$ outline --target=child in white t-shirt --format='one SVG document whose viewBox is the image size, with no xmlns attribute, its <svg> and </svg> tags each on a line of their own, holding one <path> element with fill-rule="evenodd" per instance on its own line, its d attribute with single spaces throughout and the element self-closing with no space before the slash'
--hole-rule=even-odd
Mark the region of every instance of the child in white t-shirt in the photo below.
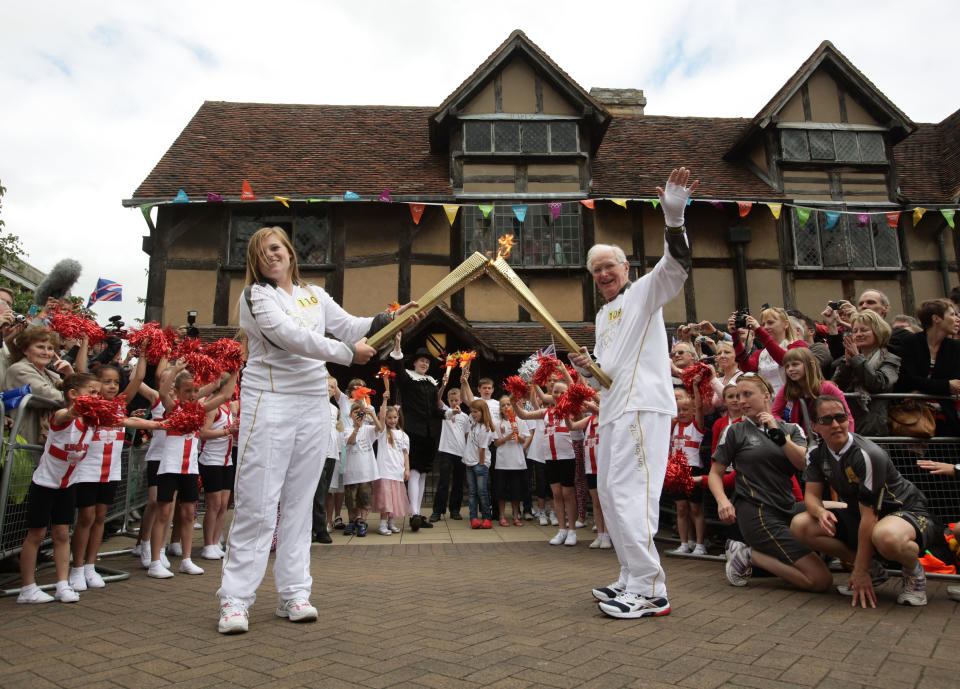
<svg viewBox="0 0 960 689">
<path fill-rule="evenodd" d="M 497 451 L 497 463 L 494 470 L 495 494 L 499 503 L 500 526 L 504 527 L 509 526 L 505 511 L 506 502 L 511 502 L 513 509 L 513 526 L 523 526 L 520 503 L 524 496 L 524 484 L 527 479 L 526 464 L 523 447 L 529 437 L 529 431 L 525 421 L 516 417 L 510 398 L 505 395 L 499 401 L 500 421 L 494 441 Z"/>
<path fill-rule="evenodd" d="M 380 514 L 379 534 L 388 536 L 401 531 L 400 527 L 395 523 L 397 518 L 402 519 L 408 512 L 409 501 L 404 482 L 410 479 L 409 451 L 410 441 L 406 433 L 399 428 L 400 414 L 396 406 L 388 406 L 389 392 L 385 392 L 379 418 L 380 423 L 383 429 L 378 435 L 377 451 L 376 455 L 379 478 L 375 482 L 373 488 L 373 509 Z"/>
<path fill-rule="evenodd" d="M 487 484 L 491 462 L 489 449 L 495 430 L 486 402 L 480 399 L 475 399 L 469 404 L 471 421 L 462 457 L 462 461 L 466 468 L 466 476 L 469 494 L 469 510 L 472 529 L 482 528 L 487 529 L 492 528 L 491 511 L 487 489 Z M 480 509 L 478 514 L 478 501 Z"/>
<path fill-rule="evenodd" d="M 350 409 L 352 428 L 346 440 L 346 450 L 344 458 L 343 475 L 345 499 L 350 520 L 344 530 L 344 535 L 351 536 L 365 537 L 367 532 L 366 518 L 371 507 L 372 489 L 373 482 L 379 477 L 376 458 L 373 449 L 373 444 L 382 427 L 370 406 L 360 402 L 354 402 Z M 365 419 L 373 419 L 373 425 L 365 423 Z"/>
</svg>

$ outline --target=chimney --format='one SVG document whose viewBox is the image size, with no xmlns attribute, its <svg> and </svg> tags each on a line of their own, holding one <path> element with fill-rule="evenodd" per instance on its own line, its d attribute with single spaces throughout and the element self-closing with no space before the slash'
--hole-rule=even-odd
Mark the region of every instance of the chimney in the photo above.
<svg viewBox="0 0 960 689">
<path fill-rule="evenodd" d="M 589 92 L 592 97 L 603 105 L 614 115 L 643 115 L 645 106 L 647 102 L 641 89 L 627 89 L 592 87 Z"/>
</svg>

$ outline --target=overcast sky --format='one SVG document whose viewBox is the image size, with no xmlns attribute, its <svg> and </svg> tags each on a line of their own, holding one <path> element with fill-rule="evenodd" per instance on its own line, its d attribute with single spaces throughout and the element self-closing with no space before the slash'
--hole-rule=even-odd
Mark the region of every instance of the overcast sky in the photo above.
<svg viewBox="0 0 960 689">
<path fill-rule="evenodd" d="M 960 14 L 953 2 L 721 2 L 499 2 L 292 2 L 69 2 L 57 1 L 7 4 L 0 21 L 0 180 L 8 189 L 2 211 L 8 230 L 21 236 L 30 263 L 45 271 L 63 257 L 78 258 L 85 270 L 73 293 L 87 296 L 100 276 L 123 283 L 124 303 L 100 306 L 101 319 L 118 312 L 128 320 L 143 313 L 135 297 L 145 296 L 147 257 L 140 249 L 146 227 L 139 211 L 120 207 L 150 171 L 204 100 L 299 103 L 437 105 L 516 28 L 520 28 L 582 86 L 643 88 L 649 114 L 752 117 L 825 38 L 830 40 L 915 122 L 938 122 L 960 106 L 953 85 L 960 61 L 949 32 Z"/>
</svg>

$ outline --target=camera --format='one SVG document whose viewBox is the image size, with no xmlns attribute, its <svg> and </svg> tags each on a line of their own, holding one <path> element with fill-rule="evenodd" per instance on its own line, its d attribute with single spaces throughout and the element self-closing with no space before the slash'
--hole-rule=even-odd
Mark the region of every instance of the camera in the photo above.
<svg viewBox="0 0 960 689">
<path fill-rule="evenodd" d="M 842 301 L 828 301 L 828 305 L 831 309 L 835 311 L 839 311 L 840 310 L 843 303 Z"/>
<path fill-rule="evenodd" d="M 22 314 L 17 313 L 15 314 L 14 315 L 14 321 L 17 325 L 18 324 L 26 322 L 27 318 Z"/>
<path fill-rule="evenodd" d="M 734 324 L 737 329 L 742 329 L 747 327 L 746 320 L 746 316 L 750 314 L 749 308 L 745 308 L 739 309 L 735 312 L 735 317 Z"/>
<path fill-rule="evenodd" d="M 195 310 L 188 310 L 187 315 L 187 323 L 191 326 L 195 325 L 197 318 L 198 312 Z"/>
<path fill-rule="evenodd" d="M 701 331 L 700 325 L 698 324 L 691 324 L 689 327 L 690 333 L 694 335 L 698 335 Z"/>
</svg>

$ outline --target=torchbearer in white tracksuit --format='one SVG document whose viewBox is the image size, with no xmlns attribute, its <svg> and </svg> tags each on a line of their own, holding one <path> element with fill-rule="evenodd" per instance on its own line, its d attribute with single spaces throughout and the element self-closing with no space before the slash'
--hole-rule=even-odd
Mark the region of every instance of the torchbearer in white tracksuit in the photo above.
<svg viewBox="0 0 960 689">
<path fill-rule="evenodd" d="M 614 617 L 625 618 L 667 615 L 670 611 L 663 571 L 653 539 L 658 527 L 659 499 L 666 471 L 671 421 L 676 412 L 662 307 L 680 293 L 690 268 L 690 252 L 683 225 L 685 204 L 699 182 L 687 185 L 691 173 L 685 168 L 673 170 L 664 189 L 657 188 L 666 222 L 664 255 L 651 272 L 632 282 L 628 279 L 629 265 L 622 248 L 597 244 L 588 251 L 587 266 L 606 302 L 596 316 L 595 361 L 613 381 L 600 403 L 597 460 L 598 490 L 608 531 L 621 566 L 618 580 L 608 586 L 592 590 L 602 612 Z M 585 349 L 569 358 L 589 382 L 590 357 Z"/>
<path fill-rule="evenodd" d="M 249 354 L 242 382 L 235 492 L 235 510 L 224 559 L 221 586 L 217 593 L 221 603 L 219 630 L 222 634 L 248 631 L 247 611 L 264 576 L 279 506 L 280 510 L 274 576 L 280 599 L 276 614 L 292 621 L 316 621 L 318 611 L 308 602 L 311 591 L 310 556 L 312 499 L 325 461 L 330 427 L 326 361 L 347 365 L 367 362 L 376 352 L 366 342 L 366 336 L 385 326 L 391 316 L 385 313 L 373 318 L 358 318 L 348 314 L 323 290 L 300 281 L 294 249 L 282 227 L 262 228 L 251 237 L 247 253 L 246 289 L 240 304 L 239 322 L 246 334 Z M 396 313 L 416 305 L 411 302 Z"/>
</svg>

